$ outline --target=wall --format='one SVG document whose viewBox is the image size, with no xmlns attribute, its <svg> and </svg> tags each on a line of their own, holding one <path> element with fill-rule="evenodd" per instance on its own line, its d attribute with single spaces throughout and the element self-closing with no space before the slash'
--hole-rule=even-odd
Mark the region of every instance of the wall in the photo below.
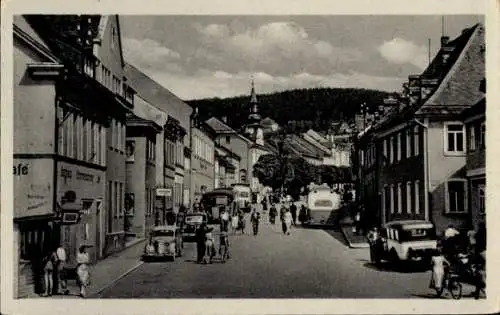
<svg viewBox="0 0 500 315">
<path fill-rule="evenodd" d="M 55 152 L 54 132 L 55 124 L 55 86 L 53 81 L 35 81 L 29 78 L 26 70 L 28 64 L 46 61 L 33 53 L 21 43 L 17 40 L 14 40 L 14 79 L 13 83 L 14 89 L 13 93 L 14 109 L 13 153 L 35 153 L 39 154 Z M 41 128 L 32 128 L 36 126 Z"/>
<path fill-rule="evenodd" d="M 93 245 L 88 250 L 92 262 L 96 261 L 98 257 L 98 249 L 97 242 L 99 223 L 97 216 L 97 210 L 96 199 L 104 203 L 105 191 L 105 172 L 102 170 L 59 161 L 58 163 L 57 192 L 57 200 L 60 202 L 62 198 L 67 191 L 75 191 L 77 200 L 75 201 L 83 206 L 84 201 L 88 202 L 89 207 L 88 212 L 83 214 L 78 224 L 65 226 L 61 227 L 61 241 L 66 246 L 69 264 L 76 264 L 75 257 L 79 246 L 83 244 Z"/>
<path fill-rule="evenodd" d="M 192 142 L 191 167 L 191 195 L 190 199 L 193 202 L 201 197 L 201 187 L 205 186 L 207 191 L 213 190 L 214 186 L 215 166 L 214 168 L 215 156 L 215 148 L 214 141 L 211 137 L 201 130 L 197 128 L 192 128 L 191 133 L 193 138 Z M 203 150 L 203 142 L 207 148 Z"/>
<path fill-rule="evenodd" d="M 134 194 L 134 199 L 135 201 L 133 215 L 128 217 L 131 223 L 130 230 L 133 233 L 139 236 L 143 236 L 145 232 L 146 200 L 146 155 L 146 137 L 127 137 L 127 141 L 135 141 L 135 153 L 133 159 L 129 159 L 126 163 L 127 177 L 126 188 L 126 192 Z"/>
<path fill-rule="evenodd" d="M 222 134 L 217 136 L 216 142 L 223 147 L 236 154 L 240 157 L 239 166 L 235 171 L 236 175 L 242 169 L 246 169 L 247 173 L 247 183 L 249 183 L 248 180 L 250 180 L 248 176 L 249 172 L 248 168 L 249 162 L 249 143 L 243 139 L 239 135 L 233 134 L 228 135 Z M 230 142 L 228 144 L 226 141 L 226 136 L 230 138 Z"/>
<path fill-rule="evenodd" d="M 465 167 L 466 155 L 454 156 L 445 155 L 444 147 L 445 149 L 444 123 L 440 121 L 431 121 L 429 124 L 429 133 L 428 137 L 429 141 L 429 154 L 430 192 L 431 220 L 434 222 L 439 233 L 445 230 L 449 224 L 453 224 L 458 228 L 464 228 L 467 223 L 468 214 L 449 214 L 445 213 L 445 204 L 446 200 L 445 189 L 445 183 L 450 178 L 460 178 L 465 179 Z"/>
</svg>

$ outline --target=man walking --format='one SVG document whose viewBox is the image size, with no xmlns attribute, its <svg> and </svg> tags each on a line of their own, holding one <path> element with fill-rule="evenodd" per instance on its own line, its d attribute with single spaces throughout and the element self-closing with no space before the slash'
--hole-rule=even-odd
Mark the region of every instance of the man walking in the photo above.
<svg viewBox="0 0 500 315">
<path fill-rule="evenodd" d="M 253 228 L 253 233 L 255 237 L 258 233 L 259 224 L 260 220 L 260 213 L 256 211 L 256 210 L 254 207 L 251 217 L 252 226 Z"/>
<path fill-rule="evenodd" d="M 283 217 L 283 230 L 284 234 L 289 235 L 291 234 L 290 231 L 293 219 L 289 209 L 287 209 Z"/>
<path fill-rule="evenodd" d="M 296 223 L 297 213 L 297 208 L 294 202 L 293 201 L 291 207 L 290 205 L 290 210 L 292 218 L 292 223 L 295 227 Z"/>
</svg>

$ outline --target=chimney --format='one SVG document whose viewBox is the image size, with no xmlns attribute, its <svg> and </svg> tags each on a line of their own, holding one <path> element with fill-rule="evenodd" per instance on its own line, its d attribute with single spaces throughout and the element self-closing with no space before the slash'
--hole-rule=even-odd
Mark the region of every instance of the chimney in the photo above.
<svg viewBox="0 0 500 315">
<path fill-rule="evenodd" d="M 448 44 L 450 38 L 448 37 L 450 36 L 442 36 L 441 39 L 441 47 L 442 47 Z"/>
</svg>

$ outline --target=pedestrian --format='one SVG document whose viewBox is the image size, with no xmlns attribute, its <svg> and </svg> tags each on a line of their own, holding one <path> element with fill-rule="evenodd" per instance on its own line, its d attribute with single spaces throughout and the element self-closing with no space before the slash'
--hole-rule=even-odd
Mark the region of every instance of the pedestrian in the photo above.
<svg viewBox="0 0 500 315">
<path fill-rule="evenodd" d="M 242 236 L 244 233 L 245 235 L 245 230 L 246 224 L 245 219 L 244 212 L 240 210 L 239 214 L 238 215 L 238 227 L 241 231 Z"/>
<path fill-rule="evenodd" d="M 467 251 L 469 253 L 473 254 L 475 253 L 476 243 L 476 231 L 474 230 L 469 230 L 467 233 L 468 242 Z"/>
<path fill-rule="evenodd" d="M 63 294 L 67 295 L 69 292 L 67 288 L 66 265 L 67 257 L 65 248 L 61 245 L 59 245 L 56 251 L 56 266 L 55 271 L 57 280 L 56 291 L 58 294 L 61 289 Z"/>
<path fill-rule="evenodd" d="M 431 281 L 429 287 L 436 290 L 440 292 L 443 288 L 443 284 L 446 270 L 445 271 L 446 266 L 449 266 L 450 264 L 446 259 L 443 254 L 441 248 L 439 248 L 434 251 L 432 259 L 431 258 L 432 268 Z"/>
<path fill-rule="evenodd" d="M 197 246 L 197 262 L 201 264 L 204 254 L 205 256 L 205 242 L 206 224 L 204 221 L 196 231 L 196 237 L 195 235 Z"/>
<path fill-rule="evenodd" d="M 274 225 L 275 223 L 276 218 L 277 214 L 277 210 L 274 204 L 272 202 L 271 205 L 269 215 L 269 219 L 271 224 Z"/>
<path fill-rule="evenodd" d="M 47 253 L 43 260 L 44 268 L 43 266 L 44 277 L 44 281 L 45 295 L 47 296 L 51 296 L 54 290 L 54 272 L 57 258 L 56 257 L 56 253 L 53 251 L 49 251 L 51 252 Z"/>
<path fill-rule="evenodd" d="M 287 209 L 284 215 L 283 221 L 284 227 L 284 232 L 286 235 L 290 235 L 291 234 L 290 229 L 291 231 L 291 227 L 293 220 L 293 218 L 291 213 L 289 209 Z"/>
<path fill-rule="evenodd" d="M 302 204 L 299 212 L 299 220 L 301 224 L 304 224 L 306 221 L 306 209 L 304 204 Z"/>
<path fill-rule="evenodd" d="M 229 241 L 228 236 L 230 221 L 229 214 L 226 210 L 225 207 L 221 207 L 221 211 L 220 227 L 221 237 L 220 242 L 221 246 L 219 248 L 219 253 L 222 257 L 222 248 L 224 245 L 226 253 L 226 257 L 229 258 Z"/>
<path fill-rule="evenodd" d="M 284 219 L 284 215 L 287 210 L 285 206 L 283 204 L 280 209 L 280 221 L 283 221 Z"/>
<path fill-rule="evenodd" d="M 260 213 L 258 212 L 254 209 L 251 216 L 251 219 L 253 231 L 254 236 L 258 234 L 259 225 L 260 219 Z"/>
<path fill-rule="evenodd" d="M 353 232 L 357 235 L 359 235 L 360 231 L 360 224 L 361 218 L 360 211 L 357 211 L 354 218 Z"/>
<path fill-rule="evenodd" d="M 457 241 L 459 234 L 460 234 L 458 230 L 456 230 L 453 224 L 449 224 L 447 228 L 444 232 L 443 247 L 443 251 L 445 255 L 449 256 L 453 256 L 455 253 L 457 249 Z"/>
<path fill-rule="evenodd" d="M 86 294 L 86 289 L 90 283 L 90 272 L 89 263 L 90 261 L 88 253 L 86 251 L 87 246 L 83 245 L 80 247 L 76 257 L 77 264 L 77 268 L 78 284 L 80 288 L 80 296 L 85 298 Z"/>
<path fill-rule="evenodd" d="M 295 227 L 296 223 L 297 213 L 297 208 L 294 202 L 293 201 L 291 207 L 290 205 L 290 210 L 292 217 L 292 223 Z"/>
</svg>

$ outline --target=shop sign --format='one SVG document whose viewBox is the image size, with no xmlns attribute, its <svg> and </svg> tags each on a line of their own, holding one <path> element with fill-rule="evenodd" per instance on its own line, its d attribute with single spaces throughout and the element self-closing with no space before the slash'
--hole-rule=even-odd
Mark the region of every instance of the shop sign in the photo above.
<svg viewBox="0 0 500 315">
<path fill-rule="evenodd" d="M 171 197 L 172 195 L 172 189 L 170 188 L 157 188 L 156 191 L 156 195 L 159 196 Z"/>
<path fill-rule="evenodd" d="M 53 161 L 49 159 L 14 159 L 13 171 L 14 179 L 14 217 L 19 218 L 36 215 L 41 215 L 53 213 Z"/>
</svg>

